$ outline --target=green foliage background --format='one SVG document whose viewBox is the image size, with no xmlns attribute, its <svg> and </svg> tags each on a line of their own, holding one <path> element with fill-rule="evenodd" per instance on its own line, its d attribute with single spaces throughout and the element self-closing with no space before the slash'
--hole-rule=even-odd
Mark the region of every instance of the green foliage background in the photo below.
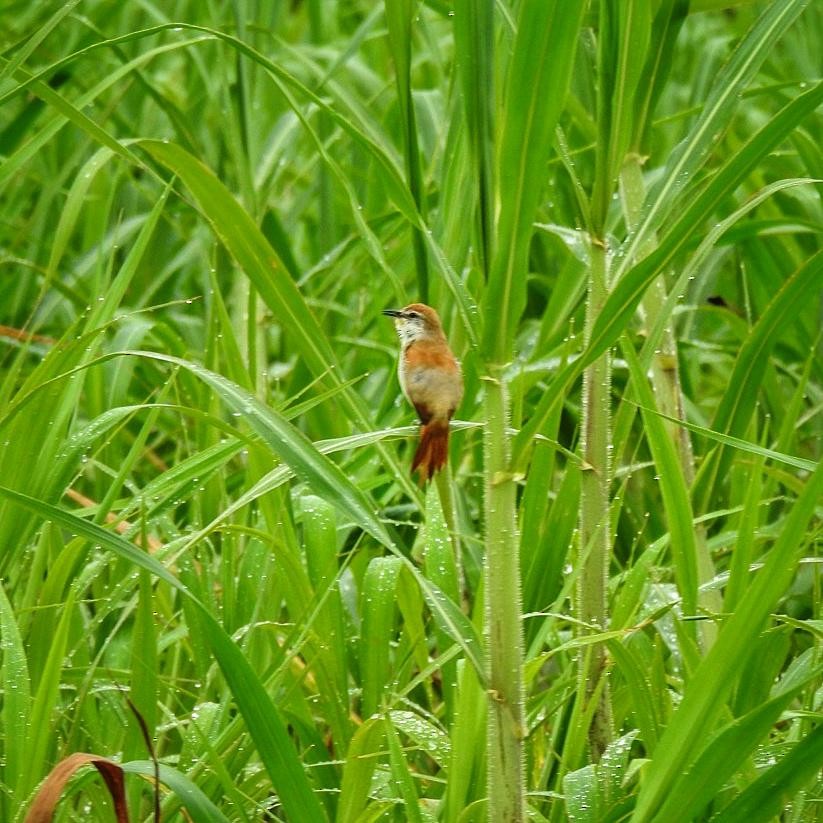
<svg viewBox="0 0 823 823">
<path fill-rule="evenodd" d="M 816 820 L 821 813 L 821 526 L 823 417 L 821 135 L 823 8 L 793 0 L 728 4 L 702 0 L 490 0 L 117 3 L 73 0 L 3 6 L 0 70 L 0 820 L 21 820 L 50 768 L 72 752 L 88 751 L 126 763 L 128 798 L 135 819 L 150 817 L 152 764 L 127 696 L 150 730 L 163 777 L 163 819 L 331 821 L 561 821 Z M 420 299 L 437 306 L 464 371 L 467 392 L 452 435 L 451 477 L 423 491 L 407 475 L 415 429 L 395 380 L 396 340 L 380 310 Z M 72 781 L 56 819 L 114 820 L 100 777 L 89 770 Z"/>
</svg>

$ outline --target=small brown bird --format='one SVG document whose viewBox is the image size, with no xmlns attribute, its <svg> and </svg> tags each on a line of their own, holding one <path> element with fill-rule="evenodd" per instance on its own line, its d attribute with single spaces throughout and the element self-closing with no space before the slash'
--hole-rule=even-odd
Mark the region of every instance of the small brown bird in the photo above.
<svg viewBox="0 0 823 823">
<path fill-rule="evenodd" d="M 422 424 L 420 440 L 412 465 L 412 473 L 419 468 L 421 481 L 425 482 L 447 463 L 449 423 L 463 396 L 463 382 L 460 367 L 449 347 L 437 312 L 426 304 L 414 303 L 400 310 L 384 310 L 383 314 L 394 318 L 396 330 L 401 342 L 401 351 L 398 366 L 399 381 L 404 395 L 415 408 Z"/>
</svg>

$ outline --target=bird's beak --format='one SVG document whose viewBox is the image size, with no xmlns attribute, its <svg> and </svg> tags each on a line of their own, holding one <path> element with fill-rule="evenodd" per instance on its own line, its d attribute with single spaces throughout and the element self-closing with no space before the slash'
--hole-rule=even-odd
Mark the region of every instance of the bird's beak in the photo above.
<svg viewBox="0 0 823 823">
<path fill-rule="evenodd" d="M 383 310 L 381 313 L 386 316 L 388 316 L 396 318 L 402 316 L 402 311 L 398 310 Z"/>
</svg>

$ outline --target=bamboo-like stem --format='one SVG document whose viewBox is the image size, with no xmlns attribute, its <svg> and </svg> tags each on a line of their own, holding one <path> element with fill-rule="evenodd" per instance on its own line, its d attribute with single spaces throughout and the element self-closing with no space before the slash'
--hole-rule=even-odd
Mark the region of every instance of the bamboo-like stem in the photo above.
<svg viewBox="0 0 823 823">
<path fill-rule="evenodd" d="M 609 511 L 609 492 L 611 472 L 611 412 L 610 405 L 611 355 L 608 351 L 584 371 L 581 449 L 583 458 L 589 468 L 582 476 L 580 511 L 580 550 L 577 589 L 577 617 L 585 623 L 605 630 L 608 621 L 607 600 L 607 585 L 611 547 L 611 531 Z M 598 691 L 598 685 L 605 666 L 605 647 L 599 645 L 580 657 L 579 675 L 583 682 L 582 692 L 587 700 L 591 698 L 600 700 L 589 730 L 589 740 L 593 758 L 599 759 L 612 737 L 612 717 L 610 693 L 607 685 Z M 604 242 L 593 238 L 589 279 L 589 293 L 585 323 L 586 343 L 607 296 L 607 257 Z"/>
<path fill-rule="evenodd" d="M 653 387 L 662 412 L 670 417 L 682 419 L 684 411 L 677 364 L 677 349 L 671 318 L 666 318 L 661 340 L 655 351 L 651 366 Z M 628 230 L 632 231 L 639 221 L 645 196 L 645 186 L 642 175 L 641 158 L 635 154 L 629 154 L 621 170 L 620 185 L 621 201 Z M 693 457 L 688 430 L 667 421 L 665 425 L 677 448 L 686 481 L 690 485 L 694 477 Z M 647 319 L 647 326 L 652 324 L 662 311 L 667 295 L 663 276 L 657 278 L 652 286 L 646 293 L 641 304 L 642 311 Z M 650 236 L 639 250 L 638 259 L 645 257 L 656 245 L 656 237 Z"/>
<path fill-rule="evenodd" d="M 525 734 L 523 674 L 522 670 L 523 648 L 521 609 L 519 546 L 516 522 L 516 485 L 510 471 L 510 444 L 507 430 L 509 403 L 502 367 L 491 369 L 485 392 L 485 410 L 486 426 L 484 448 L 485 489 L 486 601 L 486 637 L 489 713 L 488 756 L 489 820 L 522 823 L 526 818 L 525 783 L 523 744 Z"/>
<path fill-rule="evenodd" d="M 660 411 L 669 417 L 681 420 L 686 418 L 678 366 L 677 344 L 671 318 L 663 318 L 664 324 L 660 341 L 655 347 L 651 365 L 651 382 Z M 622 207 L 628 230 L 633 230 L 640 218 L 645 196 L 645 184 L 642 173 L 642 162 L 640 156 L 634 153 L 627 156 L 620 175 L 620 190 Z M 688 487 L 692 486 L 695 474 L 693 450 L 688 430 L 671 422 L 666 422 L 666 428 L 676 447 L 683 476 Z M 659 276 L 645 294 L 641 305 L 647 329 L 653 328 L 660 317 L 668 296 L 664 278 Z M 699 584 L 705 583 L 714 578 L 715 568 L 707 545 L 705 527 L 701 524 L 695 524 L 696 557 Z M 710 611 L 719 612 L 723 609 L 720 591 L 706 590 L 698 594 L 699 604 Z M 717 633 L 715 624 L 710 621 L 701 621 L 699 629 L 703 646 L 708 647 L 713 643 Z M 653 234 L 639 250 L 639 258 L 645 257 L 658 244 Z"/>
</svg>

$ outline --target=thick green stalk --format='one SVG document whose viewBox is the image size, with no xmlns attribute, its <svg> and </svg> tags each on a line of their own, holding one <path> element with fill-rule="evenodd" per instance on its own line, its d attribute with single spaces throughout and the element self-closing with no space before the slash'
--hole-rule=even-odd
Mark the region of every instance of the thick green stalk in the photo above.
<svg viewBox="0 0 823 823">
<path fill-rule="evenodd" d="M 652 381 L 660 411 L 670 417 L 683 419 L 683 404 L 677 365 L 677 349 L 671 319 L 666 317 L 660 342 L 656 348 L 652 362 Z M 641 158 L 635 154 L 629 154 L 621 170 L 620 189 L 622 206 L 628 230 L 633 231 L 639 221 L 645 197 L 645 185 L 642 175 Z M 691 484 L 694 475 L 693 458 L 688 430 L 667 421 L 665 425 L 677 447 L 687 484 Z M 641 304 L 647 327 L 655 324 L 667 297 L 665 281 L 661 275 L 645 294 Z M 656 237 L 651 235 L 638 250 L 638 259 L 644 257 L 656 247 Z"/>
<path fill-rule="evenodd" d="M 608 622 L 607 603 L 607 585 L 611 546 L 611 530 L 609 512 L 609 491 L 611 472 L 611 414 L 610 405 L 611 357 L 608 351 L 584 371 L 581 449 L 587 468 L 582 477 L 580 511 L 580 553 L 577 587 L 577 617 L 597 630 L 605 630 Z M 593 238 L 589 279 L 589 295 L 585 321 L 586 343 L 607 296 L 607 261 L 605 244 L 600 240 Z M 607 685 L 599 693 L 599 705 L 594 713 L 589 732 L 589 739 L 593 757 L 599 759 L 612 737 L 612 716 L 610 695 Z M 579 676 L 584 682 L 582 692 L 587 700 L 595 695 L 605 664 L 605 646 L 599 645 L 581 655 Z"/>
<path fill-rule="evenodd" d="M 685 411 L 679 374 L 677 346 L 671 317 L 660 318 L 668 296 L 664 277 L 660 276 L 646 292 L 641 304 L 647 330 L 651 330 L 661 321 L 663 325 L 660 340 L 656 345 L 651 363 L 651 380 L 659 411 L 671 418 L 685 420 Z M 621 170 L 620 189 L 622 206 L 628 230 L 633 230 L 639 222 L 646 192 L 640 157 L 636 154 L 628 154 Z M 688 429 L 666 421 L 666 427 L 676 447 L 683 476 L 688 488 L 692 487 L 695 474 L 693 450 Z M 706 541 L 705 527 L 701 524 L 695 524 L 696 559 L 699 585 L 714 578 L 715 569 Z M 712 612 L 722 611 L 722 599 L 718 590 L 708 590 L 699 594 L 699 604 Z M 703 646 L 708 647 L 716 637 L 716 625 L 710 621 L 701 621 L 700 630 Z M 656 236 L 651 235 L 638 250 L 639 260 L 656 248 Z"/>
<path fill-rule="evenodd" d="M 515 512 L 516 486 L 510 471 L 510 443 L 507 433 L 509 401 L 501 367 L 491 368 L 485 394 L 486 429 L 484 442 L 486 533 L 486 631 L 489 708 L 488 761 L 489 785 L 489 820 L 519 823 L 526 820 L 525 785 L 523 744 L 525 733 L 522 661 L 523 657 L 519 549 Z"/>
</svg>

